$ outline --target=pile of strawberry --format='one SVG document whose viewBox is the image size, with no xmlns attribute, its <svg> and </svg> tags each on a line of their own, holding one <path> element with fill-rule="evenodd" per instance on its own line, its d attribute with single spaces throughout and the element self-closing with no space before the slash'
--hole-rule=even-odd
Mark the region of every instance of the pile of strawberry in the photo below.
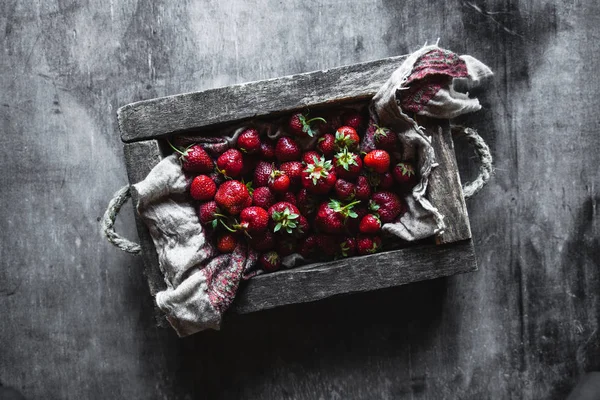
<svg viewBox="0 0 600 400">
<path fill-rule="evenodd" d="M 292 115 L 286 127 L 289 136 L 281 136 L 275 142 L 263 136 L 254 128 L 245 129 L 238 137 L 235 148 L 230 148 L 213 160 L 200 144 L 194 144 L 182 151 L 174 147 L 179 154 L 183 170 L 193 176 L 189 191 L 192 198 L 198 202 L 198 214 L 200 221 L 213 235 L 218 250 L 223 253 L 232 252 L 240 240 L 246 240 L 251 247 L 261 253 L 260 262 L 263 269 L 268 272 L 277 271 L 281 265 L 281 258 L 296 253 L 312 260 L 370 254 L 381 248 L 381 224 L 396 221 L 406 209 L 401 194 L 410 190 L 417 182 L 413 165 L 398 158 L 398 146 L 396 134 L 390 130 L 370 123 L 365 127 L 366 118 L 358 111 L 348 110 L 340 114 L 333 114 L 309 119 L 307 115 L 300 113 Z M 373 148 L 367 152 L 360 152 L 361 135 Z M 302 150 L 299 142 L 312 144 L 311 148 Z"/>
</svg>

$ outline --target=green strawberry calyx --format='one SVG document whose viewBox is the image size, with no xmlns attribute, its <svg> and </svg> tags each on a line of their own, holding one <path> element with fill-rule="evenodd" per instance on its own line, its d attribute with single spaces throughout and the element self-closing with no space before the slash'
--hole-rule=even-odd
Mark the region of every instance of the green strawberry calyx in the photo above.
<svg viewBox="0 0 600 400">
<path fill-rule="evenodd" d="M 303 132 L 309 134 L 307 135 L 313 138 L 315 134 L 318 134 L 318 130 L 311 127 L 311 124 L 316 121 L 320 121 L 324 123 L 328 122 L 323 118 L 319 117 L 311 118 L 313 119 L 308 119 L 306 118 L 308 117 L 303 114 L 302 113 L 299 117 L 299 121 L 301 122 L 302 126 L 302 130 Z"/>
<path fill-rule="evenodd" d="M 269 251 L 265 256 L 267 260 L 270 264 L 275 265 L 279 262 L 280 258 L 277 252 L 273 251 Z"/>
<path fill-rule="evenodd" d="M 375 124 L 376 130 L 374 134 L 375 140 L 378 141 L 383 137 L 387 137 L 391 132 L 390 129 L 389 129 L 385 127 L 381 127 Z"/>
<path fill-rule="evenodd" d="M 354 201 L 345 205 L 339 201 L 334 199 L 330 199 L 328 206 L 335 212 L 341 214 L 345 219 L 350 218 L 357 218 L 358 214 L 353 210 L 353 206 L 360 203 L 362 201 L 358 200 Z"/>
<path fill-rule="evenodd" d="M 307 165 L 306 169 L 303 172 L 307 174 L 312 181 L 313 185 L 317 185 L 318 181 L 322 178 L 327 177 L 332 168 L 332 164 L 330 160 L 325 160 L 324 155 L 317 160 L 313 163 Z"/>
<path fill-rule="evenodd" d="M 403 176 L 412 176 L 415 174 L 414 169 L 412 166 L 412 165 L 401 162 L 397 164 L 397 167 L 399 167 L 401 171 Z"/>
<path fill-rule="evenodd" d="M 283 229 L 288 233 L 291 234 L 294 229 L 298 227 L 297 219 L 298 219 L 300 215 L 292 212 L 287 206 L 283 211 L 280 212 L 274 211 L 271 217 L 276 224 L 272 232 L 277 232 Z"/>
<path fill-rule="evenodd" d="M 369 205 L 369 209 L 370 211 L 378 216 L 378 215 L 377 211 L 381 208 L 380 207 L 375 201 L 371 200 L 370 199 Z"/>
<path fill-rule="evenodd" d="M 358 157 L 355 153 L 349 152 L 346 146 L 344 149 L 335 155 L 336 165 L 341 166 L 347 171 L 348 171 L 351 165 L 359 166 L 356 160 L 357 156 Z"/>
<path fill-rule="evenodd" d="M 355 144 L 355 140 L 351 137 L 346 135 L 338 130 L 335 135 L 335 144 L 336 144 L 338 148 L 342 148 L 349 147 Z"/>
</svg>

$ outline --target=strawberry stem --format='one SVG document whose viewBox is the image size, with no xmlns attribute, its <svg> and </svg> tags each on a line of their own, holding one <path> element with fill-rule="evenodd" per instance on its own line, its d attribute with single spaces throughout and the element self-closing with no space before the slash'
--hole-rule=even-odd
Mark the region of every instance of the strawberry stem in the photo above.
<svg viewBox="0 0 600 400">
<path fill-rule="evenodd" d="M 219 220 L 224 227 L 229 231 L 233 233 L 234 233 L 236 232 L 237 231 L 231 228 L 224 222 L 222 221 L 224 220 Z"/>
<path fill-rule="evenodd" d="M 306 124 L 309 124 L 313 122 L 314 121 L 322 121 L 324 123 L 328 122 L 323 118 L 319 117 L 315 117 L 315 118 L 310 119 L 306 121 Z"/>
<path fill-rule="evenodd" d="M 171 140 L 167 140 L 167 142 L 172 149 L 176 152 L 183 156 L 185 155 L 185 154 L 174 146 L 170 141 Z"/>
</svg>

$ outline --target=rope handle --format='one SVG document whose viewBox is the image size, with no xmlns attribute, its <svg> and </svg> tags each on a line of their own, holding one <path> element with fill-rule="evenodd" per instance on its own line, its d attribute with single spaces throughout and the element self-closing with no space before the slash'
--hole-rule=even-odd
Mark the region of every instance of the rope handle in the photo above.
<svg viewBox="0 0 600 400">
<path fill-rule="evenodd" d="M 117 191 L 113 196 L 108 205 L 107 209 L 102 218 L 101 223 L 101 230 L 109 242 L 120 249 L 126 252 L 137 255 L 141 254 L 141 247 L 140 245 L 125 238 L 116 233 L 114 229 L 114 224 L 117 216 L 121 208 L 131 196 L 131 190 L 128 184 Z"/>
<path fill-rule="evenodd" d="M 490 178 L 493 171 L 493 159 L 489 147 L 477 131 L 471 128 L 460 126 L 452 126 L 451 131 L 454 137 L 461 138 L 466 138 L 469 143 L 473 148 L 479 160 L 480 164 L 478 175 L 472 182 L 466 183 L 463 187 L 464 199 L 472 198 L 486 185 Z"/>
</svg>

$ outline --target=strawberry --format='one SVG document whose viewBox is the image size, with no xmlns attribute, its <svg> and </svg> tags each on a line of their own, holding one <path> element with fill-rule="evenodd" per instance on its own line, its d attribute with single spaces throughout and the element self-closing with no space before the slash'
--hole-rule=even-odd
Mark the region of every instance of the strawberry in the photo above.
<svg viewBox="0 0 600 400">
<path fill-rule="evenodd" d="M 352 237 L 347 237 L 340 243 L 339 248 L 339 254 L 343 257 L 351 257 L 355 255 L 356 255 L 356 239 Z"/>
<path fill-rule="evenodd" d="M 217 227 L 218 221 L 221 216 L 219 207 L 215 201 L 210 201 L 200 205 L 198 208 L 198 213 L 199 219 L 201 224 L 212 227 L 213 229 Z"/>
<path fill-rule="evenodd" d="M 252 196 L 249 192 L 249 195 L 245 202 L 244 203 L 244 208 L 246 208 L 252 206 L 253 201 Z"/>
<path fill-rule="evenodd" d="M 273 192 L 278 193 L 282 193 L 287 191 L 290 185 L 290 179 L 284 172 L 277 170 L 273 170 L 269 178 L 268 186 Z"/>
<path fill-rule="evenodd" d="M 262 269 L 266 272 L 274 272 L 280 269 L 281 265 L 281 261 L 280 257 L 278 253 L 274 251 L 269 251 L 269 252 L 262 254 L 259 259 Z"/>
<path fill-rule="evenodd" d="M 403 210 L 403 206 L 402 202 L 398 196 L 391 192 L 387 192 L 384 191 L 375 193 L 372 197 L 372 202 L 376 204 L 371 207 L 380 215 L 380 220 L 384 223 L 389 223 L 394 221 Z"/>
<path fill-rule="evenodd" d="M 320 251 L 325 255 L 331 257 L 335 256 L 339 247 L 340 242 L 341 238 L 338 236 L 323 234 L 316 235 L 317 246 Z"/>
<path fill-rule="evenodd" d="M 360 200 L 367 200 L 370 198 L 371 194 L 371 189 L 367 178 L 366 177 L 361 175 L 357 179 L 355 187 L 355 197 Z"/>
<path fill-rule="evenodd" d="M 373 234 L 378 233 L 381 227 L 381 222 L 377 215 L 371 214 L 366 214 L 362 219 L 360 223 L 359 228 L 360 232 L 364 234 Z"/>
<path fill-rule="evenodd" d="M 350 232 L 354 234 L 358 234 L 360 230 L 359 229 L 360 223 L 363 217 L 369 213 L 369 211 L 365 206 L 359 205 L 355 207 L 354 206 L 354 211 L 357 215 L 357 218 L 352 218 L 348 219 L 347 224 L 347 228 Z"/>
<path fill-rule="evenodd" d="M 220 236 L 217 241 L 217 249 L 222 253 L 230 253 L 234 250 L 237 245 L 238 240 L 234 234 L 230 233 L 225 233 Z"/>
<path fill-rule="evenodd" d="M 252 197 L 253 201 L 252 205 L 267 209 L 274 204 L 275 200 L 275 196 L 271 190 L 268 187 L 265 186 L 254 189 Z"/>
<path fill-rule="evenodd" d="M 271 219 L 271 228 L 274 233 L 278 232 L 282 230 L 290 234 L 294 232 L 298 225 L 297 219 L 299 218 L 300 214 L 298 209 L 293 204 L 286 202 L 278 202 L 269 208 L 268 213 Z"/>
<path fill-rule="evenodd" d="M 388 171 L 380 175 L 379 184 L 379 188 L 388 190 L 392 188 L 394 185 L 394 178 L 392 174 Z"/>
<path fill-rule="evenodd" d="M 217 189 L 215 182 L 209 177 L 205 175 L 199 175 L 194 178 L 190 186 L 190 193 L 192 198 L 196 200 L 205 201 L 211 200 L 213 199 Z"/>
<path fill-rule="evenodd" d="M 306 188 L 301 188 L 296 197 L 296 204 L 298 208 L 303 215 L 310 216 L 316 211 L 317 201 L 314 195 L 309 192 Z"/>
<path fill-rule="evenodd" d="M 338 112 L 331 112 L 324 116 L 327 122 L 318 121 L 316 126 L 320 134 L 331 134 L 335 133 L 336 129 L 342 125 L 340 116 Z"/>
<path fill-rule="evenodd" d="M 282 171 L 290 178 L 291 185 L 296 186 L 300 186 L 302 179 L 302 171 L 304 167 L 300 161 L 289 161 L 281 164 L 279 168 Z"/>
<path fill-rule="evenodd" d="M 320 151 L 323 155 L 327 157 L 331 157 L 335 150 L 335 137 L 331 134 L 326 134 L 319 138 L 316 146 L 318 151 Z"/>
<path fill-rule="evenodd" d="M 339 152 L 334 156 L 333 163 L 335 167 L 335 171 L 338 177 L 346 179 L 352 179 L 356 178 L 359 174 L 362 168 L 362 161 L 359 155 L 348 151 L 345 147 L 343 150 Z"/>
<path fill-rule="evenodd" d="M 393 175 L 397 183 L 401 185 L 404 188 L 408 189 L 412 189 L 417 183 L 417 178 L 412 164 L 403 162 L 399 162 L 394 168 L 393 171 Z"/>
<path fill-rule="evenodd" d="M 271 160 L 275 158 L 275 148 L 274 144 L 270 141 L 262 141 L 260 146 L 259 153 L 261 159 L 266 160 Z"/>
<path fill-rule="evenodd" d="M 237 141 L 237 145 L 238 149 L 245 153 L 252 154 L 258 152 L 261 146 L 258 130 L 251 128 L 245 130 L 238 136 Z"/>
<path fill-rule="evenodd" d="M 336 200 L 332 200 L 329 202 L 323 202 L 319 207 L 315 221 L 316 226 L 322 231 L 327 233 L 334 234 L 342 233 L 346 225 L 347 218 L 357 218 L 357 214 L 352 209 L 354 205 L 355 205 L 361 202 L 357 201 L 344 205 Z"/>
<path fill-rule="evenodd" d="M 290 132 L 296 136 L 301 137 L 306 137 L 308 136 L 313 137 L 318 134 L 318 130 L 314 126 L 316 121 L 319 121 L 323 123 L 327 123 L 325 119 L 318 117 L 313 118 L 307 120 L 307 116 L 301 113 L 297 113 L 291 116 L 288 126 Z"/>
<path fill-rule="evenodd" d="M 239 176 L 243 168 L 243 155 L 239 150 L 235 149 L 229 149 L 218 157 L 217 162 L 217 167 L 219 172 L 225 176 L 230 178 L 234 178 Z"/>
<path fill-rule="evenodd" d="M 195 144 L 188 147 L 183 151 L 180 150 L 174 146 L 168 141 L 169 146 L 176 152 L 180 154 L 179 159 L 182 164 L 182 168 L 184 171 L 196 173 L 209 173 L 214 169 L 214 164 L 211 158 L 205 150 L 199 145 Z"/>
<path fill-rule="evenodd" d="M 285 257 L 292 254 L 296 252 L 297 244 L 297 240 L 290 236 L 286 237 L 280 237 L 277 241 L 275 246 L 277 251 L 281 257 Z"/>
<path fill-rule="evenodd" d="M 307 165 L 306 169 L 302 171 L 302 185 L 311 192 L 317 194 L 325 194 L 329 192 L 334 185 L 337 178 L 332 166 L 331 160 L 326 161 L 323 155 L 318 161 Z"/>
<path fill-rule="evenodd" d="M 390 161 L 390 157 L 388 153 L 384 150 L 373 150 L 367 154 L 364 158 L 364 165 L 369 168 L 379 173 L 385 173 L 389 169 Z"/>
<path fill-rule="evenodd" d="M 316 235 L 310 235 L 305 238 L 299 241 L 298 246 L 298 253 L 306 259 L 312 258 L 315 254 L 318 248 L 317 237 Z"/>
<path fill-rule="evenodd" d="M 282 201 L 288 202 L 296 206 L 297 206 L 297 201 L 296 196 L 293 192 L 289 191 L 286 191 L 281 197 Z"/>
<path fill-rule="evenodd" d="M 301 215 L 300 215 L 297 221 L 297 228 L 294 232 L 294 236 L 297 238 L 303 238 L 307 236 L 309 232 L 310 228 L 309 222 L 308 222 L 307 218 Z"/>
<path fill-rule="evenodd" d="M 254 206 L 250 206 L 242 210 L 240 214 L 240 222 L 238 225 L 234 225 L 234 228 L 239 229 L 250 234 L 260 233 L 266 230 L 268 226 L 269 220 L 269 216 L 266 210 L 260 207 Z"/>
<path fill-rule="evenodd" d="M 215 200 L 219 207 L 232 215 L 238 215 L 247 204 L 248 200 L 252 201 L 248 189 L 242 182 L 234 180 L 230 180 L 225 182 L 219 187 L 215 196 Z"/>
<path fill-rule="evenodd" d="M 357 251 L 359 255 L 374 254 L 381 246 L 381 239 L 377 236 L 372 237 L 370 236 L 359 236 L 356 241 L 357 245 Z"/>
<path fill-rule="evenodd" d="M 335 148 L 339 150 L 346 148 L 350 150 L 356 150 L 360 142 L 360 139 L 355 129 L 351 127 L 347 126 L 343 126 L 338 128 L 335 134 Z"/>
<path fill-rule="evenodd" d="M 355 195 L 355 184 L 340 178 L 336 182 L 334 187 L 336 194 L 338 198 L 344 201 L 348 201 L 353 199 Z"/>
<path fill-rule="evenodd" d="M 301 159 L 301 150 L 297 143 L 293 139 L 289 137 L 280 137 L 276 144 L 275 151 L 275 155 L 277 159 L 280 163 L 288 161 L 295 161 Z"/>
<path fill-rule="evenodd" d="M 343 126 L 348 126 L 358 131 L 363 123 L 363 117 L 358 111 L 354 110 L 348 110 L 342 114 L 341 121 Z"/>
<path fill-rule="evenodd" d="M 375 125 L 376 129 L 373 137 L 375 144 L 376 148 L 389 151 L 393 151 L 396 150 L 397 138 L 396 134 L 388 128 L 382 127 Z"/>
<path fill-rule="evenodd" d="M 273 173 L 274 168 L 273 164 L 268 162 L 263 161 L 259 161 L 254 172 L 253 182 L 256 187 L 268 186 L 269 181 L 272 171 Z"/>
<path fill-rule="evenodd" d="M 276 243 L 274 234 L 268 230 L 266 230 L 259 235 L 255 235 L 247 239 L 251 247 L 258 251 L 266 251 L 274 248 Z"/>
<path fill-rule="evenodd" d="M 302 156 L 302 160 L 305 165 L 310 164 L 308 163 L 313 163 L 320 158 L 320 154 L 318 152 L 314 151 L 306 151 Z"/>
</svg>

